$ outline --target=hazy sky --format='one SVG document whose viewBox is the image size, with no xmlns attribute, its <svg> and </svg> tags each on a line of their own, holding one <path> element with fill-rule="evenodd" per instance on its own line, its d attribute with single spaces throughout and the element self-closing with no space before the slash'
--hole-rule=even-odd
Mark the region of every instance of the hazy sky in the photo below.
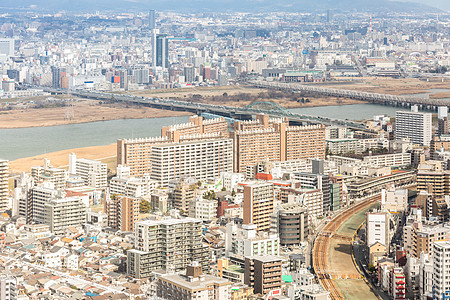
<svg viewBox="0 0 450 300">
<path fill-rule="evenodd" d="M 450 0 L 408 0 L 408 2 L 416 2 L 425 4 L 436 7 L 440 9 L 449 11 L 450 9 Z M 407 2 L 404 0 L 396 0 L 398 1 Z"/>
</svg>

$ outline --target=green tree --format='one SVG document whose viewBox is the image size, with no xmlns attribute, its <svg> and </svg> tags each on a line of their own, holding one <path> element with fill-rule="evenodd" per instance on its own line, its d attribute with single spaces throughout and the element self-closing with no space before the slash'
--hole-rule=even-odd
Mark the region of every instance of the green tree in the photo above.
<svg viewBox="0 0 450 300">
<path fill-rule="evenodd" d="M 149 213 L 151 209 L 151 206 L 148 200 L 142 199 L 144 200 L 141 200 L 139 208 L 140 213 Z"/>
</svg>

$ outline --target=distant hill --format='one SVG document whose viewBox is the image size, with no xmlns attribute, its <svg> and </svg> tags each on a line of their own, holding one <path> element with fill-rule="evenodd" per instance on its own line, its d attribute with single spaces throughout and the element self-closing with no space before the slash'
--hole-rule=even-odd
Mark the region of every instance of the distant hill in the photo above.
<svg viewBox="0 0 450 300">
<path fill-rule="evenodd" d="M 80 11 L 111 10 L 146 10 L 150 9 L 184 11 L 239 11 L 258 12 L 267 11 L 289 11 L 293 12 L 310 11 L 322 11 L 327 9 L 367 11 L 378 12 L 388 11 L 407 12 L 436 12 L 440 9 L 422 4 L 410 2 L 398 2 L 386 0 L 323 0 L 319 1 L 309 0 L 189 0 L 187 1 L 177 0 L 74 0 L 16 0 L 12 1 L 3 1 L 0 5 L 0 12 L 2 7 L 15 8 L 21 7 L 26 8 L 35 7 L 36 9 L 55 10 Z"/>
</svg>

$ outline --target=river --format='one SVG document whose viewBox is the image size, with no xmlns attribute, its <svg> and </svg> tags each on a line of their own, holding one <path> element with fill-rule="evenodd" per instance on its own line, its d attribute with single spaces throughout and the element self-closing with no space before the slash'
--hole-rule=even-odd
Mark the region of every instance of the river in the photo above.
<svg viewBox="0 0 450 300">
<path fill-rule="evenodd" d="M 61 150 L 91 146 L 106 145 L 113 143 L 118 139 L 122 138 L 159 136 L 161 127 L 189 121 L 187 116 L 181 117 L 156 118 L 142 119 L 126 119 L 77 124 L 63 125 L 47 127 L 37 127 L 13 129 L 0 129 L 0 158 L 3 159 L 13 160 Z M 395 111 L 401 109 L 395 107 L 372 104 L 353 104 L 355 105 L 332 106 L 301 108 L 292 109 L 293 112 L 310 115 L 316 115 L 333 118 L 356 120 L 370 119 L 373 115 L 384 114 L 391 116 L 395 115 Z"/>
</svg>

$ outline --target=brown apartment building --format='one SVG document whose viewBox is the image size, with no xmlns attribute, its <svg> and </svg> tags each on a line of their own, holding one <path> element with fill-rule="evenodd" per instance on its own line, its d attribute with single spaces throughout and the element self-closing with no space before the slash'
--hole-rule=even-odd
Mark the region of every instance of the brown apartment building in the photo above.
<svg viewBox="0 0 450 300">
<path fill-rule="evenodd" d="M 108 217 L 108 226 L 115 229 L 122 231 L 134 231 L 134 224 L 138 221 L 140 200 L 136 198 L 121 196 L 114 196 L 105 202 L 105 211 Z"/>
<path fill-rule="evenodd" d="M 258 115 L 256 120 L 248 121 L 239 121 L 234 123 L 234 131 L 229 134 L 234 142 L 234 172 L 245 172 L 247 166 L 250 166 L 262 161 L 280 161 L 313 158 L 320 159 L 324 159 L 326 146 L 325 137 L 325 125 L 289 126 L 289 122 L 286 118 L 282 119 L 271 119 L 266 115 Z"/>
<path fill-rule="evenodd" d="M 282 259 L 277 257 L 268 255 L 269 256 L 253 256 L 245 257 L 245 264 L 244 283 L 249 286 L 254 288 L 254 294 L 260 294 L 264 295 L 269 293 L 270 291 L 279 292 L 281 291 L 282 281 Z"/>
<path fill-rule="evenodd" d="M 274 208 L 274 193 L 273 184 L 264 182 L 265 183 L 255 183 L 244 186 L 243 215 L 243 224 L 252 224 L 256 225 L 258 231 L 269 230 L 271 226 L 271 218 Z"/>
</svg>

